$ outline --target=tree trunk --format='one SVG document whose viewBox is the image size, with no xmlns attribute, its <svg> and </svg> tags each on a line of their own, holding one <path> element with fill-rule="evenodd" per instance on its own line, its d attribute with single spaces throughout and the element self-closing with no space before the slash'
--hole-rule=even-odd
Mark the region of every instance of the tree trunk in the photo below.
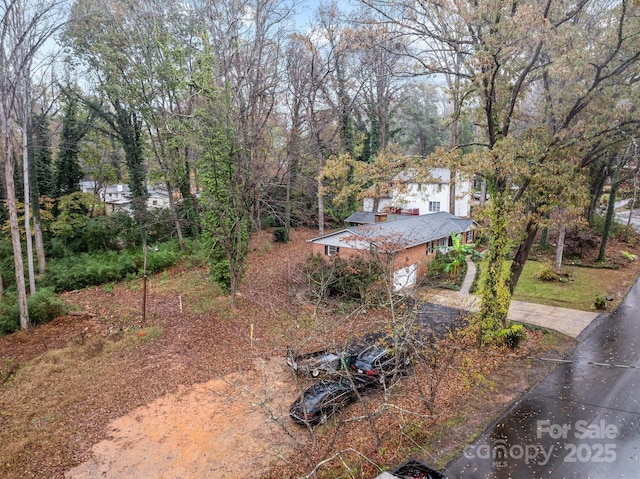
<svg viewBox="0 0 640 479">
<path fill-rule="evenodd" d="M 184 156 L 185 160 L 182 170 L 183 174 L 180 182 L 179 187 L 185 208 L 190 231 L 193 238 L 199 238 L 199 221 L 196 203 L 191 191 L 191 163 L 190 159 L 191 151 L 189 148 L 185 148 Z M 198 177 L 197 170 L 194 164 L 193 173 L 195 191 L 198 192 L 199 190 L 197 182 Z"/>
<path fill-rule="evenodd" d="M 44 274 L 46 271 L 46 257 L 43 238 L 42 226 L 40 220 L 39 214 L 36 214 L 36 211 L 39 211 L 39 207 L 35 207 L 35 204 L 32 203 L 32 208 L 34 211 L 34 232 L 38 265 L 38 271 L 40 275 Z"/>
<path fill-rule="evenodd" d="M 317 181 L 317 190 L 318 212 L 318 225 L 319 235 L 324 235 L 324 207 L 322 191 L 322 180 L 320 179 L 320 175 L 322 168 L 322 153 L 318 151 L 317 156 L 317 170 L 316 172 L 318 180 Z"/>
<path fill-rule="evenodd" d="M 637 173 L 635 173 L 633 179 L 633 193 L 630 205 L 630 209 L 628 218 L 627 222 L 627 226 L 631 225 L 631 222 L 633 215 L 635 204 L 637 199 L 638 181 Z"/>
<path fill-rule="evenodd" d="M 528 258 L 538 230 L 537 224 L 530 220 L 527 224 L 525 231 L 525 238 L 523 242 L 521 242 L 515 255 L 510 268 L 509 287 L 510 295 L 513 295 L 521 274 L 524 268 L 527 258 Z"/>
<path fill-rule="evenodd" d="M 614 220 L 617 185 L 619 169 L 617 165 L 612 172 L 611 182 L 611 186 L 608 205 L 605 221 L 603 229 L 601 242 L 599 255 L 597 261 L 601 262 L 605 260 L 606 254 L 606 246 L 612 225 Z"/>
<path fill-rule="evenodd" d="M 480 198 L 479 200 L 480 206 L 484 206 L 486 200 L 487 184 L 486 180 L 487 179 L 483 178 L 481 184 Z"/>
<path fill-rule="evenodd" d="M 545 217 L 547 221 L 541 231 L 540 246 L 542 248 L 548 248 L 549 244 L 549 231 L 548 220 L 550 219 L 550 215 L 548 211 L 546 214 L 545 212 Z"/>
<path fill-rule="evenodd" d="M 455 181 L 456 172 L 452 170 L 450 172 L 450 180 L 449 184 L 450 188 L 449 197 L 449 213 L 456 216 L 456 211 L 455 207 L 456 203 L 456 179 Z"/>
<path fill-rule="evenodd" d="M 554 271 L 559 274 L 561 271 L 563 255 L 564 244 L 566 229 L 566 223 L 563 219 L 562 214 L 564 209 L 562 209 L 561 212 L 558 227 L 558 234 L 556 246 L 556 250 L 554 266 Z"/>
<path fill-rule="evenodd" d="M 23 109 L 22 130 L 23 176 L 24 200 L 24 221 L 27 255 L 27 261 L 29 285 L 29 292 L 32 296 L 36 293 L 33 246 L 33 240 L 31 232 L 31 198 L 30 191 L 28 141 L 28 124 L 30 116 L 28 109 L 29 104 L 26 83 L 24 83 L 22 93 Z"/>
<path fill-rule="evenodd" d="M 45 252 L 42 228 L 40 218 L 40 191 L 38 183 L 36 161 L 37 156 L 34 154 L 32 159 L 29 163 L 30 198 L 33 221 L 35 245 L 38 267 L 38 271 L 40 275 L 44 274 L 46 269 L 46 256 Z M 32 145 L 35 143 L 32 121 L 29 126 L 29 138 Z M 32 150 L 35 151 L 35 146 Z"/>
<path fill-rule="evenodd" d="M 179 242 L 180 251 L 184 251 L 185 248 L 184 243 L 184 239 L 182 233 L 182 228 L 176 208 L 175 201 L 173 197 L 173 193 L 171 183 L 167 178 L 165 184 L 167 189 L 168 197 L 170 208 Z"/>
<path fill-rule="evenodd" d="M 21 244 L 20 231 L 17 210 L 14 177 L 14 159 L 6 122 L 3 122 L 2 128 L 3 132 L 4 148 L 3 148 L 5 167 L 5 183 L 7 200 L 7 205 L 9 214 L 16 280 L 16 284 L 18 295 L 19 318 L 21 329 L 26 330 L 30 328 L 28 312 L 23 260 Z"/>
<path fill-rule="evenodd" d="M 595 179 L 591 182 L 589 190 L 591 200 L 585 216 L 589 224 L 593 225 L 595 214 L 598 208 L 601 195 L 607 178 L 605 164 L 599 167 L 597 172 L 593 174 Z"/>
<path fill-rule="evenodd" d="M 510 288 L 506 281 L 503 266 L 504 259 L 508 251 L 508 236 L 507 232 L 508 222 L 507 210 L 502 191 L 496 195 L 489 209 L 492 231 L 489 240 L 489 247 L 486 255 L 487 261 L 485 281 L 481 296 L 480 316 L 488 329 L 493 329 L 506 326 L 510 299 Z"/>
</svg>

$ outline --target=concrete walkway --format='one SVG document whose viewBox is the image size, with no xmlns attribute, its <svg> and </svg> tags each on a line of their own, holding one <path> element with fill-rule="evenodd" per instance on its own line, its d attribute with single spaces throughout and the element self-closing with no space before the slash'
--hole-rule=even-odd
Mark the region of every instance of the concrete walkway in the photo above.
<svg viewBox="0 0 640 479">
<path fill-rule="evenodd" d="M 568 336 L 577 337 L 600 313 L 583 311 L 512 300 L 508 315 L 508 318 L 512 321 L 534 325 L 558 331 Z M 470 289 L 476 274 L 476 267 L 473 261 L 467 258 L 467 273 L 462 285 L 460 291 L 441 289 L 432 289 L 421 293 L 420 298 L 427 301 L 474 312 L 479 310 L 480 300 L 478 296 L 470 294 Z"/>
</svg>

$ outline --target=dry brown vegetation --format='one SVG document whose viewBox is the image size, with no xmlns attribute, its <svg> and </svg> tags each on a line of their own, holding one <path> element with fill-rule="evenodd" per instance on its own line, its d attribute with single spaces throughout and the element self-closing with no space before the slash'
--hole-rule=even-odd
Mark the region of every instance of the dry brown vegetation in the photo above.
<svg viewBox="0 0 640 479">
<path fill-rule="evenodd" d="M 283 410 L 304 384 L 296 384 L 288 370 L 275 367 L 266 372 L 258 366 L 281 360 L 290 344 L 311 349 L 328 341 L 339 343 L 380 326 L 388 316 L 385 311 L 364 310 L 341 304 L 317 310 L 304 299 L 304 283 L 297 273 L 309 250 L 305 240 L 315 232 L 303 230 L 293 232 L 290 244 L 272 244 L 269 232 L 256 235 L 239 306 L 231 310 L 228 298 L 220 294 L 201 267 L 178 267 L 150 278 L 146 325 L 141 323 L 142 288 L 138 281 L 68 293 L 64 297 L 77 311 L 30 332 L 19 332 L 0 340 L 0 476 L 8 478 L 61 478 L 69 470 L 93 457 L 95 445 L 114 436 L 113 422 L 124 417 L 146 417 L 156 407 L 155 419 L 167 422 L 168 409 L 156 406 L 167 397 L 192 398 L 192 407 L 180 408 L 178 415 L 205 408 L 231 407 L 228 401 L 233 396 L 235 406 L 254 411 L 245 415 L 252 422 L 273 424 L 261 441 L 262 450 L 253 450 L 249 467 L 243 462 L 239 471 L 230 466 L 239 460 L 237 450 L 214 451 L 228 467 L 210 475 L 203 474 L 203 463 L 193 464 L 183 477 L 248 477 L 286 478 L 303 476 L 324 459 L 336 457 L 321 466 L 322 477 L 342 477 L 338 471 L 350 466 L 352 477 L 373 478 L 380 464 L 396 464 L 412 454 L 440 468 L 478 431 L 554 366 L 530 357 L 562 357 L 575 341 L 551 332 L 532 331 L 518 350 L 475 350 L 473 339 L 462 336 L 442 342 L 443 351 L 456 350 L 452 364 L 440 361 L 437 367 L 447 367 L 432 412 L 422 397 L 437 370 L 421 365 L 389 392 L 373 391 L 311 435 L 305 429 L 291 423 Z M 251 393 L 249 398 L 227 392 L 216 399 L 206 384 L 223 379 L 226 385 L 246 392 L 248 377 L 256 384 L 274 383 L 282 394 Z M 242 431 L 246 424 L 226 421 L 224 428 Z M 628 285 L 632 271 L 619 270 Z M 187 423 L 197 416 L 171 419 Z M 131 455 L 121 455 L 121 460 L 131 461 Z M 133 437 L 127 447 L 136 447 Z M 111 474 L 103 477 L 128 477 Z"/>
</svg>

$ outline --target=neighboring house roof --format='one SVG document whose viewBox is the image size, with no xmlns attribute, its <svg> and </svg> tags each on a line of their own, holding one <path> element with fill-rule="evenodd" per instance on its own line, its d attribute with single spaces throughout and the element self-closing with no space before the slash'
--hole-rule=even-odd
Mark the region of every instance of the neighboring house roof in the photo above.
<svg viewBox="0 0 640 479">
<path fill-rule="evenodd" d="M 107 185 L 104 190 L 103 197 L 108 202 L 112 202 L 113 195 L 117 198 L 121 197 L 125 197 L 125 198 L 130 196 L 130 190 L 128 184 L 115 184 L 111 185 Z"/>
<path fill-rule="evenodd" d="M 401 221 L 391 221 L 348 228 L 337 232 L 310 239 L 309 242 L 332 246 L 360 249 L 368 249 L 372 244 L 390 251 L 411 247 L 448 237 L 453 233 L 462 233 L 471 229 L 475 228 L 475 222 L 471 219 L 457 217 L 444 211 L 420 216 L 409 216 Z"/>
</svg>

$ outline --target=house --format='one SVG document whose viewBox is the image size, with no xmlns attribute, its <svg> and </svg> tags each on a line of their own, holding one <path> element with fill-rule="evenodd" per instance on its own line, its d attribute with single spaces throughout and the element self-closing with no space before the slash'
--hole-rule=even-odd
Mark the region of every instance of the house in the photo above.
<svg viewBox="0 0 640 479">
<path fill-rule="evenodd" d="M 105 209 L 107 216 L 116 212 L 125 212 L 132 215 L 131 195 L 129 186 L 125 184 L 115 184 L 107 186 L 101 196 L 105 204 Z M 166 189 L 161 187 L 147 187 L 148 194 L 146 202 L 148 209 L 165 208 L 169 207 L 169 196 Z"/>
<path fill-rule="evenodd" d="M 92 180 L 81 180 L 79 184 L 80 190 L 83 193 L 89 193 L 93 194 L 97 196 L 99 189 L 97 182 Z"/>
<path fill-rule="evenodd" d="M 450 245 L 451 233 L 462 234 L 463 244 L 474 243 L 476 223 L 472 219 L 458 217 L 443 211 L 422 215 L 408 215 L 400 220 L 380 222 L 355 226 L 308 240 L 312 244 L 312 253 L 328 256 L 348 257 L 355 255 L 364 255 L 374 252 L 392 255 L 392 270 L 394 287 L 396 291 L 415 284 L 420 277 L 426 273 L 426 263 L 435 256 L 438 250 L 447 250 Z"/>
<path fill-rule="evenodd" d="M 160 208 L 167 208 L 170 206 L 169 199 L 169 195 L 166 188 L 156 186 L 148 188 L 147 208 L 151 209 Z"/>
<path fill-rule="evenodd" d="M 394 179 L 391 187 L 387 195 L 379 199 L 378 211 L 383 211 L 391 209 L 398 210 L 412 210 L 421 215 L 443 211 L 462 217 L 469 217 L 471 208 L 472 182 L 457 174 L 454 182 L 451 181 L 451 171 L 446 168 L 434 168 L 429 171 L 429 179 L 419 179 L 416 170 L 410 170 L 397 175 Z M 369 198 L 364 200 L 363 208 L 365 212 L 373 212 L 374 200 Z M 454 207 L 452 212 L 450 205 L 453 201 Z"/>
<path fill-rule="evenodd" d="M 128 214 L 132 214 L 131 202 L 131 198 L 129 186 L 125 184 L 115 184 L 106 186 L 103 192 L 101 192 L 102 198 L 105 204 L 105 211 L 107 215 L 110 215 L 117 212 L 124 212 Z"/>
</svg>

